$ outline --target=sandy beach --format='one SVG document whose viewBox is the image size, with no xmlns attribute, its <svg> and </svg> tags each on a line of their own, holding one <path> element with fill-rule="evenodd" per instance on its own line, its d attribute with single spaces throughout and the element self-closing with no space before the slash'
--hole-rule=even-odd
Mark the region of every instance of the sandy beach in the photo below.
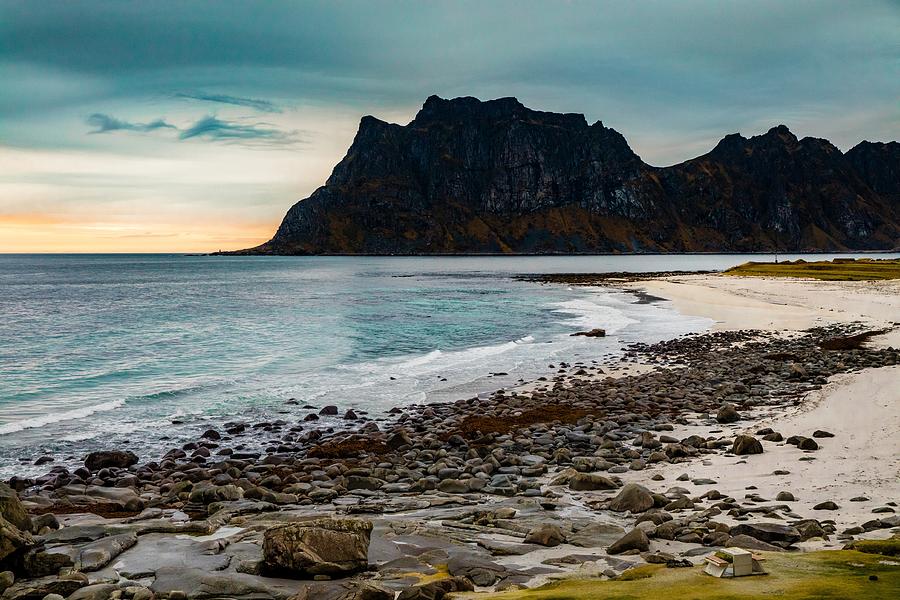
<svg viewBox="0 0 900 600">
<path fill-rule="evenodd" d="M 717 457 L 691 466 L 690 476 L 719 480 L 718 491 L 740 498 L 751 485 L 759 495 L 773 500 L 780 491 L 791 490 L 797 498 L 795 505 L 811 512 L 814 505 L 831 500 L 841 507 L 830 515 L 842 529 L 871 517 L 873 507 L 900 500 L 900 368 L 894 366 L 835 376 L 825 387 L 807 395 L 799 405 L 787 412 L 748 414 L 749 420 L 732 426 L 735 432 L 751 433 L 770 426 L 790 434 L 825 430 L 836 435 L 821 443 L 813 461 L 799 462 L 800 453 L 790 445 L 765 443 L 766 452 L 735 468 L 736 458 Z M 893 328 L 889 333 L 871 338 L 872 347 L 900 347 L 900 280 L 869 282 L 839 282 L 711 275 L 697 275 L 646 281 L 627 286 L 670 300 L 680 312 L 714 319 L 716 330 L 757 329 L 788 332 L 835 323 L 860 323 L 871 329 Z M 674 464 L 660 470 L 669 482 L 682 472 Z M 701 433 L 702 427 L 679 430 L 678 437 Z M 833 541 L 811 544 L 834 547 L 842 545 Z M 788 475 L 772 475 L 776 470 L 790 470 Z M 850 500 L 858 497 L 869 498 L 859 503 Z M 873 535 L 890 535 L 885 529 Z"/>
<path fill-rule="evenodd" d="M 889 327 L 900 321 L 900 280 L 874 281 L 845 281 L 841 282 L 779 278 L 744 277 L 714 275 L 686 275 L 622 285 L 627 289 L 636 289 L 671 301 L 680 313 L 713 318 L 716 330 L 757 329 L 782 331 L 787 330 L 802 330 L 826 324 L 860 322 L 874 329 Z M 900 326 L 885 335 L 873 340 L 874 345 L 900 347 Z"/>
</svg>

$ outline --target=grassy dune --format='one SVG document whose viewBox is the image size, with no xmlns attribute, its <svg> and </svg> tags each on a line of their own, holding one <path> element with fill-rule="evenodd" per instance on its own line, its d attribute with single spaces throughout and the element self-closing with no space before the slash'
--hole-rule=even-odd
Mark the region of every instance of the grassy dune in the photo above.
<svg viewBox="0 0 900 600">
<path fill-rule="evenodd" d="M 725 271 L 724 275 L 743 276 L 810 278 L 814 279 L 834 281 L 863 281 L 896 279 L 900 278 L 900 259 L 867 259 L 836 259 L 829 261 L 806 262 L 802 260 L 773 263 L 748 262 Z"/>
<path fill-rule="evenodd" d="M 646 565 L 626 572 L 626 576 L 614 581 L 588 580 L 566 580 L 531 590 L 520 590 L 491 594 L 470 594 L 457 597 L 484 600 L 655 600 L 662 599 L 695 600 L 738 600 L 750 598 L 778 598 L 784 600 L 855 600 L 861 598 L 900 598 L 900 560 L 882 555 L 843 550 L 806 553 L 768 553 L 765 565 L 770 574 L 732 579 L 719 579 L 704 574 L 701 567 L 669 569 L 661 565 Z"/>
</svg>

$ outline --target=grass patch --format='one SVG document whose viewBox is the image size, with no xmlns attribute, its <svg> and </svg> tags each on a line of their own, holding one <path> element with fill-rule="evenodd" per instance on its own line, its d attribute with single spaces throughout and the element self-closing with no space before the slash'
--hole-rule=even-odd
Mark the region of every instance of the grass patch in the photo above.
<svg viewBox="0 0 900 600">
<path fill-rule="evenodd" d="M 900 556 L 900 538 L 894 538 L 883 540 L 858 540 L 853 542 L 844 548 L 856 550 L 863 553 L 876 554 L 887 556 L 896 557 Z"/>
<path fill-rule="evenodd" d="M 719 579 L 704 574 L 701 567 L 668 569 L 661 564 L 638 568 L 645 577 L 628 580 L 566 580 L 531 590 L 519 590 L 493 594 L 465 594 L 453 598 L 504 600 L 656 600 L 662 598 L 685 600 L 744 600 L 748 598 L 777 598 L 785 600 L 855 600 L 861 598 L 900 598 L 900 567 L 884 563 L 885 557 L 849 550 L 808 553 L 768 553 L 765 565 L 770 574 L 731 579 Z"/>
<path fill-rule="evenodd" d="M 896 279 L 900 278 L 900 259 L 844 259 L 838 258 L 831 261 L 807 262 L 801 259 L 777 263 L 748 262 L 724 271 L 724 275 L 741 276 L 808 278 L 831 281 L 868 281 Z"/>
</svg>

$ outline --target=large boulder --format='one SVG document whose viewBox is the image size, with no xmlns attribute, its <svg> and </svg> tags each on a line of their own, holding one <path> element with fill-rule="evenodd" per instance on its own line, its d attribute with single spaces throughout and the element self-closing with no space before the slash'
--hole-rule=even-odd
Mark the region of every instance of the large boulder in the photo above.
<svg viewBox="0 0 900 600">
<path fill-rule="evenodd" d="M 274 572 L 302 577 L 319 575 L 344 576 L 366 569 L 368 565 L 368 550 L 372 528 L 372 522 L 355 519 L 318 519 L 277 526 L 269 529 L 264 533 L 263 556 L 266 568 Z"/>
<path fill-rule="evenodd" d="M 640 528 L 636 528 L 626 534 L 607 548 L 607 553 L 612 555 L 616 554 L 620 554 L 627 551 L 634 550 L 643 552 L 649 550 L 649 546 L 650 542 L 648 537 L 644 531 Z"/>
<path fill-rule="evenodd" d="M 11 487 L 4 483 L 0 483 L 0 516 L 14 526 L 23 531 L 28 532 L 32 532 L 32 522 L 20 500 L 17 494 Z"/>
<path fill-rule="evenodd" d="M 569 480 L 569 486 L 572 490 L 579 491 L 606 490 L 614 490 L 618 488 L 617 484 L 608 478 L 597 474 L 581 473 L 575 473 Z"/>
<path fill-rule="evenodd" d="M 557 546 L 565 541 L 565 536 L 561 528 L 555 524 L 545 523 L 532 528 L 527 534 L 524 541 L 527 543 L 532 543 L 544 546 L 551 547 Z"/>
<path fill-rule="evenodd" d="M 746 535 L 768 543 L 779 543 L 792 544 L 801 540 L 801 533 L 794 527 L 786 525 L 773 523 L 743 523 L 730 528 L 730 536 Z"/>
<path fill-rule="evenodd" d="M 11 555 L 18 552 L 34 546 L 35 542 L 30 533 L 26 531 L 21 530 L 2 517 L 0 517 L 0 561 L 2 561 Z"/>
<path fill-rule="evenodd" d="M 110 450 L 108 451 L 99 451 L 91 452 L 85 459 L 85 467 L 92 472 L 100 471 L 100 469 L 113 467 L 120 468 L 127 468 L 137 463 L 139 459 L 132 451 Z"/>
<path fill-rule="evenodd" d="M 738 412 L 733 404 L 727 403 L 719 409 L 719 410 L 716 416 L 716 421 L 723 424 L 736 422 L 741 419 L 741 415 Z"/>
<path fill-rule="evenodd" d="M 648 489 L 640 485 L 634 483 L 630 483 L 625 485 L 617 495 L 612 500 L 609 507 L 611 511 L 621 512 L 630 511 L 633 513 L 643 512 L 648 510 L 653 507 L 655 502 L 652 494 Z"/>
<path fill-rule="evenodd" d="M 244 496 L 244 489 L 232 484 L 220 485 L 216 485 L 208 483 L 201 483 L 193 487 L 189 495 L 189 501 L 200 504 L 207 505 L 217 502 L 234 501 L 241 500 Z"/>
<path fill-rule="evenodd" d="M 739 435 L 734 440 L 732 448 L 732 452 L 737 455 L 759 454 L 763 453 L 763 448 L 760 442 L 755 437 L 748 435 Z"/>
<path fill-rule="evenodd" d="M 131 512 L 137 512 L 145 508 L 145 502 L 134 489 L 126 487 L 109 487 L 89 485 L 68 485 L 53 491 L 53 496 L 62 503 L 74 506 L 85 506 L 95 504 L 101 504 L 114 505 L 121 510 Z"/>
</svg>

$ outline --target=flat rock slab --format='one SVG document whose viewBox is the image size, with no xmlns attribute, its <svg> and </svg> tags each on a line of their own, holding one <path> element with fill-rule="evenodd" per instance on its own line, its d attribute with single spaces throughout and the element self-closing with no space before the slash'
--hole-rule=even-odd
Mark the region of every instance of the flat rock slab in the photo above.
<svg viewBox="0 0 900 600">
<path fill-rule="evenodd" d="M 263 577 L 240 573 L 210 571 L 206 569 L 168 566 L 158 569 L 151 590 L 158 595 L 167 595 L 174 591 L 183 591 L 189 599 L 210 599 L 231 598 L 243 600 L 286 600 L 308 586 L 309 582 L 303 582 L 286 579 Z"/>
<path fill-rule="evenodd" d="M 71 558 L 76 569 L 85 572 L 96 571 L 104 567 L 113 559 L 137 543 L 138 538 L 135 533 L 131 532 L 108 536 L 92 542 L 77 546 L 52 548 L 50 552 L 65 554 Z"/>
<path fill-rule="evenodd" d="M 137 579 L 151 576 L 160 570 L 170 568 L 194 568 L 205 571 L 217 571 L 227 568 L 232 558 L 227 553 L 211 555 L 204 553 L 205 548 L 204 543 L 189 539 L 184 539 L 164 534 L 148 534 L 141 537 L 138 543 L 133 547 L 119 555 L 117 559 L 103 569 L 97 572 L 97 576 L 115 578 L 119 575 L 132 579 Z"/>
</svg>

